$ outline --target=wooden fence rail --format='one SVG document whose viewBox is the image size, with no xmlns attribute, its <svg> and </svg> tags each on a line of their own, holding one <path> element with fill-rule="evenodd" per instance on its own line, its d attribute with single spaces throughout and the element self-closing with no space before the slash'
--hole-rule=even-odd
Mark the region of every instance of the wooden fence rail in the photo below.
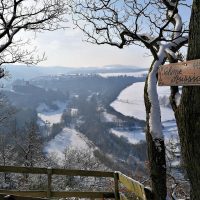
<svg viewBox="0 0 200 200">
<path fill-rule="evenodd" d="M 0 166 L 0 172 L 7 173 L 14 173 L 37 174 L 46 174 L 48 178 L 47 185 L 47 191 L 30 191 L 8 190 L 0 190 L 0 194 L 6 195 L 7 194 L 12 195 L 16 198 L 13 199 L 19 199 L 18 197 L 20 196 L 24 198 L 26 197 L 39 198 L 67 198 L 72 197 L 85 198 L 89 198 L 93 199 L 98 198 L 113 198 L 117 200 L 125 200 L 127 199 L 124 194 L 120 193 L 119 187 L 121 183 L 125 187 L 131 192 L 132 192 L 141 200 L 149 200 L 146 195 L 146 190 L 142 184 L 126 176 L 120 172 L 112 172 L 94 171 L 80 170 L 76 170 L 48 168 L 40 168 L 7 166 Z M 76 176 L 93 177 L 103 177 L 112 178 L 114 182 L 113 192 L 91 192 L 87 191 L 81 192 L 57 191 L 52 191 L 52 175 Z"/>
</svg>

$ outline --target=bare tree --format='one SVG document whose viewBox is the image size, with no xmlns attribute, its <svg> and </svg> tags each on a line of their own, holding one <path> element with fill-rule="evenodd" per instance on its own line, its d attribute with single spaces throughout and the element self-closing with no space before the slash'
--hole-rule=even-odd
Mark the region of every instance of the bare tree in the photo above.
<svg viewBox="0 0 200 200">
<path fill-rule="evenodd" d="M 42 57 L 34 56 L 35 49 L 29 50 L 25 48 L 29 41 L 24 38 L 17 37 L 22 33 L 29 31 L 39 32 L 44 31 L 52 31 L 65 27 L 61 23 L 66 21 L 65 18 L 65 14 L 67 13 L 66 2 L 63 0 L 0 0 L 0 65 L 7 63 L 16 63 L 14 62 L 29 64 L 35 64 L 44 59 L 43 55 Z M 4 74 L 1 66 L 0 71 L 0 79 L 5 75 Z"/>
<path fill-rule="evenodd" d="M 0 159 L 1 157 L 0 165 L 1 165 L 5 166 L 12 165 L 16 164 L 15 160 L 16 158 L 16 154 L 14 150 L 14 145 L 12 145 L 9 141 L 10 138 L 8 136 L 2 135 L 0 137 Z M 2 180 L 2 185 L 0 187 L 1 187 L 5 184 L 3 183 L 7 184 L 10 183 L 10 178 L 9 174 L 5 173 L 3 174 L 4 178 L 0 178 L 4 180 Z"/>
<path fill-rule="evenodd" d="M 88 149 L 79 149 L 71 147 L 68 146 L 63 152 L 64 158 L 62 158 L 60 162 L 57 162 L 61 165 L 58 167 L 62 167 L 61 166 L 66 169 L 70 169 L 89 170 L 100 170 L 104 171 L 109 169 L 95 157 L 92 151 Z M 107 189 L 110 185 L 110 180 L 105 178 L 89 177 L 79 177 L 68 176 L 64 177 L 56 177 L 55 180 L 55 188 L 59 189 L 58 187 L 59 185 L 64 188 L 73 191 L 74 189 L 79 190 L 81 191 L 85 189 L 90 190 L 94 190 L 95 189 L 100 191 L 103 190 Z M 51 155 L 50 159 L 57 160 L 56 155 L 53 155 L 53 158 Z"/>
<path fill-rule="evenodd" d="M 171 59 L 179 60 L 177 53 L 182 46 L 187 43 L 188 38 L 187 34 L 188 32 L 182 20 L 179 10 L 184 6 L 190 8 L 184 1 L 174 0 L 164 0 L 160 1 L 156 0 L 142 1 L 135 0 L 131 1 L 127 0 L 74 0 L 71 4 L 72 12 L 74 13 L 73 18 L 75 24 L 86 34 L 87 40 L 89 42 L 100 45 L 105 44 L 121 48 L 131 45 L 139 45 L 148 49 L 149 49 L 153 57 L 153 61 L 148 74 L 145 85 L 145 99 L 147 126 L 146 136 L 148 143 L 148 150 L 150 173 L 152 184 L 152 188 L 154 195 L 154 199 L 159 200 L 165 200 L 167 195 L 166 180 L 166 169 L 165 152 L 164 137 L 162 131 L 161 116 L 157 91 L 157 72 L 160 65 Z"/>
<path fill-rule="evenodd" d="M 39 166 L 43 165 L 43 162 L 45 162 L 45 156 L 44 158 L 42 147 L 43 149 L 43 142 L 39 132 L 38 127 L 35 121 L 33 121 L 31 122 L 26 124 L 23 131 L 25 131 L 16 137 L 15 138 L 15 142 L 16 150 L 18 153 L 18 160 L 19 164 L 26 167 L 30 167 Z"/>
<path fill-rule="evenodd" d="M 11 145 L 9 141 L 10 137 L 11 136 L 7 133 L 8 134 L 2 133 L 8 131 L 6 128 L 9 126 L 13 116 L 16 112 L 15 108 L 11 105 L 6 97 L 1 93 L 0 94 L 0 127 L 1 131 L 0 136 L 0 159 L 1 157 L 0 165 L 4 165 L 2 166 L 14 164 L 13 160 L 16 154 L 14 153 L 14 149 L 13 145 Z M 9 176 L 7 176 L 7 173 L 4 173 L 4 183 L 8 182 Z"/>
<path fill-rule="evenodd" d="M 8 125 L 9 121 L 11 120 L 13 116 L 16 112 L 16 108 L 15 110 L 14 106 L 12 106 L 4 94 L 0 93 L 0 128 L 2 128 L 4 126 Z"/>
</svg>

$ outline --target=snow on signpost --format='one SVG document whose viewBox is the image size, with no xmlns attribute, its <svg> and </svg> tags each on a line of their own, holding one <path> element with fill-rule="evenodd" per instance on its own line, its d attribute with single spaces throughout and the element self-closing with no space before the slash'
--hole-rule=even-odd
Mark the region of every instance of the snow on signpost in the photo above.
<svg viewBox="0 0 200 200">
<path fill-rule="evenodd" d="M 165 65 L 161 65 L 158 71 L 158 85 L 161 86 L 181 86 L 200 85 L 200 59 L 196 59 L 198 60 L 192 60 L 184 62 L 174 63 L 169 64 Z"/>
</svg>

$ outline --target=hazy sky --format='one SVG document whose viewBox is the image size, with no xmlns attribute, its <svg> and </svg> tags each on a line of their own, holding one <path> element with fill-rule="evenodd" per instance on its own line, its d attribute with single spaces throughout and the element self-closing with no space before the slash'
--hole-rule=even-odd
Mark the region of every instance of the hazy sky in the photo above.
<svg viewBox="0 0 200 200">
<path fill-rule="evenodd" d="M 115 47 L 111 47 L 107 45 L 97 45 L 88 43 L 84 41 L 83 42 L 84 36 L 81 31 L 77 29 L 67 28 L 69 29 L 52 32 L 46 32 L 38 35 L 35 41 L 35 45 L 37 45 L 40 52 L 45 52 L 47 60 L 40 63 L 39 65 L 46 66 L 62 66 L 77 67 L 100 66 L 117 64 L 126 65 L 132 65 L 136 66 L 147 67 L 150 65 L 152 58 L 144 54 L 149 53 L 148 50 L 135 46 L 126 47 L 125 49 L 119 49 Z"/>
<path fill-rule="evenodd" d="M 44 66 L 60 66 L 77 67 L 100 66 L 117 64 L 138 66 L 145 67 L 149 67 L 152 61 L 152 57 L 145 55 L 151 53 L 146 49 L 141 48 L 143 47 L 133 46 L 125 47 L 124 49 L 120 49 L 106 45 L 97 45 L 88 43 L 83 41 L 84 37 L 83 33 L 80 30 L 71 28 L 65 30 L 61 30 L 53 32 L 47 32 L 37 35 L 37 37 L 34 41 L 34 45 L 38 46 L 39 53 L 45 52 L 46 54 L 47 60 L 40 63 L 39 65 Z M 189 21 L 189 16 L 190 14 L 188 9 L 181 9 L 181 14 L 185 20 Z M 191 3 L 191 0 L 186 1 Z"/>
</svg>

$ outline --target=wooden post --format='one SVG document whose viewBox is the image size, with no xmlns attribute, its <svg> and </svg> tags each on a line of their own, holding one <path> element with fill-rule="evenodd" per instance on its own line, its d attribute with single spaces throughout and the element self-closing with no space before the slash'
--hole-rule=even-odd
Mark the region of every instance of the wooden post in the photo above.
<svg viewBox="0 0 200 200">
<path fill-rule="evenodd" d="M 117 172 L 114 172 L 114 176 L 115 190 L 115 200 L 119 200 L 120 199 L 119 196 L 119 181 L 118 183 L 119 177 Z"/>
<path fill-rule="evenodd" d="M 48 181 L 47 192 L 47 198 L 50 199 L 51 197 L 51 189 L 52 175 L 52 168 L 47 168 Z"/>
</svg>

